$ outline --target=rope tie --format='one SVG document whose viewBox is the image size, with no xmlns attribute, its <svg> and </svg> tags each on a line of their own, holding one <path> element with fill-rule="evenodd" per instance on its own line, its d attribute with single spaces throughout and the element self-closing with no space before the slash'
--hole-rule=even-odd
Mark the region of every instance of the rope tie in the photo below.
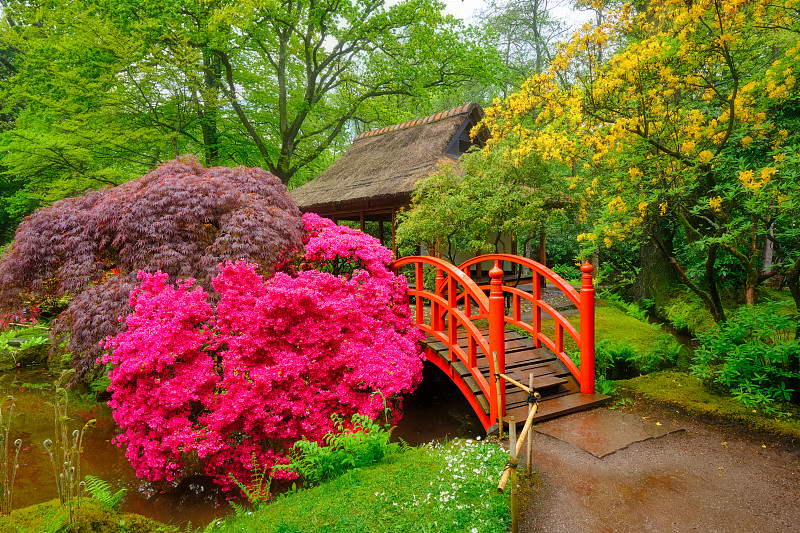
<svg viewBox="0 0 800 533">
<path fill-rule="evenodd" d="M 513 458 L 509 458 L 509 460 L 504 468 L 504 472 L 506 470 L 517 470 L 518 466 L 518 464 L 517 460 Z"/>
<path fill-rule="evenodd" d="M 530 391 L 532 392 L 529 392 L 526 400 L 528 404 L 536 404 L 538 400 L 538 399 L 542 398 L 540 394 L 534 390 Z"/>
</svg>

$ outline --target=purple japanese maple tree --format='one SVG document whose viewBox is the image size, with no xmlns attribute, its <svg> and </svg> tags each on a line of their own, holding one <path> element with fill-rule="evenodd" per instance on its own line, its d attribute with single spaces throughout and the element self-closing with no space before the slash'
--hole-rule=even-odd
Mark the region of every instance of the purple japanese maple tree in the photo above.
<svg viewBox="0 0 800 533">
<path fill-rule="evenodd" d="M 7 316 L 21 316 L 23 311 L 45 307 L 41 302 L 53 302 L 60 298 L 68 304 L 53 321 L 54 346 L 74 354 L 72 363 L 81 379 L 91 379 L 103 368 L 94 362 L 102 352 L 99 342 L 123 330 L 116 317 L 130 312 L 128 297 L 135 284 L 138 271 L 163 272 L 175 277 L 191 277 L 207 291 L 222 262 L 242 260 L 257 264 L 260 274 L 271 275 L 277 263 L 292 257 L 301 249 L 302 227 L 299 210 L 278 178 L 259 168 L 205 168 L 191 155 L 164 164 L 149 174 L 119 186 L 60 201 L 27 217 L 17 230 L 13 244 L 0 261 L 0 307 Z"/>
</svg>

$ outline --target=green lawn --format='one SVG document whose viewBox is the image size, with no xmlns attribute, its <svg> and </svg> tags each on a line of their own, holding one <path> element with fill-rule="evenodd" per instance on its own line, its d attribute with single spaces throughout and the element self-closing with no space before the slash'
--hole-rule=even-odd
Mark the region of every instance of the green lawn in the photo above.
<svg viewBox="0 0 800 533">
<path fill-rule="evenodd" d="M 497 494 L 496 487 L 508 456 L 493 444 L 467 440 L 455 441 L 440 447 L 421 446 L 388 456 L 383 462 L 362 469 L 352 470 L 333 480 L 311 489 L 300 491 L 249 511 L 241 511 L 217 524 L 210 531 L 217 533 L 235 532 L 262 533 L 398 533 L 417 532 L 440 533 L 505 533 L 510 522 L 508 493 Z"/>
<path fill-rule="evenodd" d="M 617 342 L 624 341 L 631 345 L 638 351 L 644 353 L 650 348 L 662 332 L 660 328 L 629 315 L 618 307 L 599 300 L 595 315 L 595 330 L 596 342 L 607 340 Z M 542 329 L 548 336 L 553 334 L 554 323 L 552 319 L 542 320 Z M 569 335 L 565 334 L 565 348 L 569 351 L 579 351 L 578 347 Z M 580 316 L 575 313 L 565 317 L 576 329 L 580 330 Z"/>
</svg>

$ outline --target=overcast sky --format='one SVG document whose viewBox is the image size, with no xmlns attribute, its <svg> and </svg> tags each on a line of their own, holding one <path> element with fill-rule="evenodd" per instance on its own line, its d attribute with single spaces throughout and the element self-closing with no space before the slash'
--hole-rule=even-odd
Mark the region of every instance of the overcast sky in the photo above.
<svg viewBox="0 0 800 533">
<path fill-rule="evenodd" d="M 485 0 L 444 0 L 446 7 L 445 12 L 463 20 L 468 21 L 475 11 L 483 8 L 485 4 Z"/>
<path fill-rule="evenodd" d="M 446 4 L 445 12 L 473 24 L 477 24 L 480 20 L 470 19 L 486 6 L 486 0 L 441 0 Z M 571 26 L 578 26 L 582 24 L 592 16 L 590 12 L 584 11 L 579 12 L 574 10 L 569 7 L 570 2 L 567 0 L 551 0 L 549 3 L 553 10 L 554 15 L 568 23 Z"/>
</svg>

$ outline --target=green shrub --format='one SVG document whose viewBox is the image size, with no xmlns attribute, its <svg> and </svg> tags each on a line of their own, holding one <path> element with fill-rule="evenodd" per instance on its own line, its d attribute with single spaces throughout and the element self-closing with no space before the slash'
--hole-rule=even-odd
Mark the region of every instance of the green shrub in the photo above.
<svg viewBox="0 0 800 533">
<path fill-rule="evenodd" d="M 580 280 L 581 276 L 581 272 L 578 267 L 574 264 L 556 264 L 550 269 L 557 274 L 565 280 Z"/>
<path fill-rule="evenodd" d="M 789 385 L 791 381 L 799 378 L 800 340 L 794 338 L 794 332 L 797 322 L 797 312 L 784 302 L 772 302 L 750 307 L 743 307 L 735 311 L 726 322 L 707 332 L 697 334 L 702 346 L 695 351 L 694 364 L 689 368 L 693 374 L 730 391 L 735 398 L 746 406 L 759 409 L 769 414 L 781 415 L 775 403 L 781 401 L 791 401 L 794 391 Z"/>
<path fill-rule="evenodd" d="M 308 484 L 313 485 L 338 476 L 351 469 L 364 467 L 379 461 L 388 455 L 397 451 L 401 445 L 389 442 L 392 428 L 380 425 L 365 416 L 354 414 L 348 428 L 341 419 L 337 421 L 337 430 L 325 436 L 323 445 L 305 440 L 300 440 L 294 444 L 291 454 L 292 463 L 290 468 L 298 473 Z"/>
<path fill-rule="evenodd" d="M 15 366 L 28 366 L 46 361 L 46 355 L 47 351 L 45 346 L 48 342 L 47 337 L 39 334 L 41 330 L 33 330 L 35 334 L 31 334 L 31 328 L 21 328 L 19 329 L 9 329 L 0 333 L 0 360 L 4 365 Z"/>
<path fill-rule="evenodd" d="M 676 366 L 685 349 L 680 343 L 675 340 L 674 336 L 668 333 L 663 333 L 658 336 L 653 344 L 646 353 L 636 358 L 636 366 L 641 373 L 645 374 L 668 369 Z"/>
</svg>

